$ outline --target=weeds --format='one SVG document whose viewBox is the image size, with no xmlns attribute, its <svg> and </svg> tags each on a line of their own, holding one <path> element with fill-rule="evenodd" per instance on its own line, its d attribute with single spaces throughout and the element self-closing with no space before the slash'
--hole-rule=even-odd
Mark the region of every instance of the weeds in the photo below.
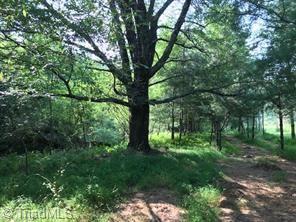
<svg viewBox="0 0 296 222">
<path fill-rule="evenodd" d="M 64 151 L 56 151 L 51 154 L 44 154 L 36 152 L 29 154 L 30 164 L 30 175 L 26 176 L 21 169 L 22 157 L 14 154 L 2 158 L 0 164 L 0 184 L 1 188 L 0 195 L 0 208 L 3 209 L 18 202 L 17 207 L 29 206 L 33 209 L 40 209 L 46 207 L 52 209 L 56 207 L 63 209 L 74 209 L 82 216 L 84 221 L 104 221 L 117 204 L 125 199 L 132 192 L 155 189 L 165 187 L 176 193 L 185 204 L 188 214 L 188 221 L 213 221 L 217 216 L 216 208 L 220 191 L 212 186 L 219 177 L 219 171 L 215 164 L 218 159 L 223 158 L 223 154 L 210 146 L 205 135 L 197 135 L 186 138 L 180 142 L 170 140 L 168 134 L 152 138 L 152 146 L 159 149 L 168 146 L 167 151 L 161 154 L 149 156 L 137 153 L 125 153 L 123 146 L 90 148 L 84 149 L 76 149 Z M 104 153 L 109 153 L 108 157 L 99 159 L 94 157 Z M 17 200 L 22 196 L 22 202 Z M 100 217 L 95 215 L 105 215 Z"/>
</svg>

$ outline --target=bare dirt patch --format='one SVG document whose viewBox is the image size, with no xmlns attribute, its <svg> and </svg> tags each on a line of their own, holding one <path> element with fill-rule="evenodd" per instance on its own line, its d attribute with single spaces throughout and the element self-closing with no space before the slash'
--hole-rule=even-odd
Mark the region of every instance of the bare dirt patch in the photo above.
<svg viewBox="0 0 296 222">
<path fill-rule="evenodd" d="M 132 195 L 132 196 L 127 202 L 123 203 L 118 206 L 118 211 L 112 216 L 111 221 L 118 222 L 178 222 L 182 221 L 185 214 L 185 210 L 177 206 L 177 200 L 176 195 L 169 191 L 165 189 L 160 189 L 155 191 L 143 192 L 138 192 Z"/>
<path fill-rule="evenodd" d="M 248 145 L 243 143 L 239 140 L 234 138 L 227 138 L 230 142 L 241 148 L 241 152 L 239 155 L 221 163 L 222 169 L 225 175 L 221 185 L 224 189 L 223 196 L 220 205 L 221 212 L 220 216 L 220 220 L 224 222 L 243 222 L 247 221 L 252 222 L 280 222 L 278 221 L 292 222 L 296 221 L 296 163 L 272 156 L 269 152 L 263 150 L 257 147 Z M 285 173 L 286 177 L 285 181 L 276 182 L 272 180 L 273 171 L 280 170 Z M 273 159 L 273 163 L 258 163 L 257 158 Z"/>
</svg>

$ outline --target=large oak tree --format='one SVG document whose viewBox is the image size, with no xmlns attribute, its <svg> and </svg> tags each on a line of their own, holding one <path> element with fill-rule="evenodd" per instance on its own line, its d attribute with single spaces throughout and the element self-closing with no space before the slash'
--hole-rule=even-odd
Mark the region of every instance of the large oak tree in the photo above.
<svg viewBox="0 0 296 222">
<path fill-rule="evenodd" d="M 165 64 L 168 60 L 175 44 L 190 7 L 191 0 L 186 0 L 179 2 L 173 0 L 159 1 L 152 0 L 148 2 L 143 0 L 108 0 L 100 1 L 84 0 L 62 1 L 38 0 L 30 0 L 28 1 L 1 1 L 1 31 L 2 37 L 27 50 L 33 50 L 26 46 L 26 39 L 32 40 L 37 35 L 43 35 L 55 42 L 62 43 L 64 47 L 70 48 L 79 54 L 84 54 L 102 71 L 111 73 L 114 78 L 114 92 L 118 95 L 113 97 L 97 96 L 86 96 L 75 93 L 71 88 L 71 79 L 66 79 L 63 73 L 59 73 L 53 64 L 47 64 L 46 68 L 52 71 L 65 85 L 66 93 L 58 95 L 79 100 L 83 100 L 95 102 L 111 102 L 128 107 L 130 111 L 129 129 L 129 148 L 146 152 L 150 150 L 148 139 L 149 125 L 149 105 L 166 102 L 170 100 L 154 101 L 149 100 L 149 81 Z M 176 3 L 180 9 L 167 39 L 159 38 L 160 28 L 160 19 L 171 5 Z M 166 43 L 161 55 L 158 54 L 156 48 L 159 41 Z M 52 49 L 44 47 L 43 51 Z"/>
</svg>

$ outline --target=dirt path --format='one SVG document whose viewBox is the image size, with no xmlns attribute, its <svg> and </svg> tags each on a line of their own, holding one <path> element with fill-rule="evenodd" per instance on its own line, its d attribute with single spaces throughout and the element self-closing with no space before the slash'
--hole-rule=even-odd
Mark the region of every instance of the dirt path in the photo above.
<svg viewBox="0 0 296 222">
<path fill-rule="evenodd" d="M 220 204 L 221 212 L 220 219 L 224 222 L 243 222 L 247 221 L 254 222 L 264 221 L 269 222 L 281 222 L 285 221 L 296 222 L 296 163 L 288 161 L 272 155 L 268 152 L 256 147 L 245 144 L 239 140 L 234 138 L 227 138 L 230 142 L 241 148 L 241 154 L 231 157 L 230 160 L 221 162 L 222 171 L 225 175 L 222 184 L 224 188 L 223 197 Z"/>
<path fill-rule="evenodd" d="M 154 190 L 156 191 L 144 192 L 140 192 L 136 193 L 126 202 L 121 204 L 117 213 L 111 218 L 110 222 L 178 222 L 182 221 L 185 214 L 185 210 L 177 206 L 177 199 L 175 195 L 171 192 L 165 189 Z"/>
</svg>

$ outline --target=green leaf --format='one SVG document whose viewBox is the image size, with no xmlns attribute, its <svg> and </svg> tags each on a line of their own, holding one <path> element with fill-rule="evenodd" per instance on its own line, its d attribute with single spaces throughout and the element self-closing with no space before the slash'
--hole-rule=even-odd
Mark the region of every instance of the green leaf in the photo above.
<svg viewBox="0 0 296 222">
<path fill-rule="evenodd" d="M 22 12 L 23 16 L 26 17 L 27 17 L 27 11 L 25 7 L 23 5 Z"/>
</svg>

